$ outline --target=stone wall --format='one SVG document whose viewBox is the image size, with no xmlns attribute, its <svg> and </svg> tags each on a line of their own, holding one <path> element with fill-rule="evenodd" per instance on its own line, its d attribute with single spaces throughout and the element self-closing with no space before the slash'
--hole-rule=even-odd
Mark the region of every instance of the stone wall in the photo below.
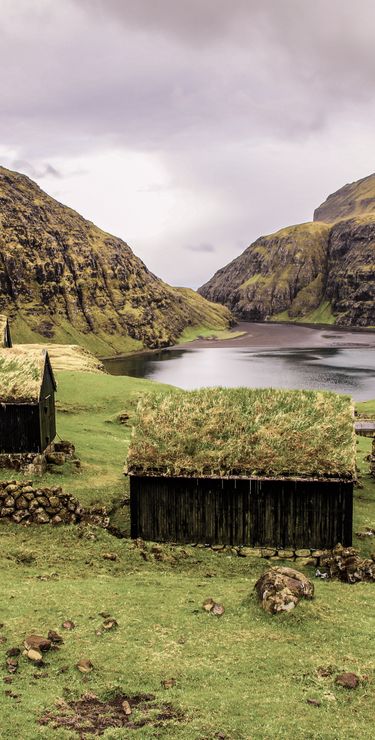
<svg viewBox="0 0 375 740">
<path fill-rule="evenodd" d="M 61 487 L 34 487 L 31 481 L 22 482 L 13 480 L 0 483 L 0 518 L 9 520 L 16 523 L 27 523 L 46 524 L 50 523 L 54 525 L 79 522 L 85 513 L 78 501 L 71 495 L 63 492 Z"/>
<path fill-rule="evenodd" d="M 61 440 L 51 443 L 43 453 L 0 453 L 0 468 L 13 470 L 28 475 L 37 475 L 42 476 L 48 470 L 53 470 L 56 465 L 60 466 L 69 461 L 78 468 L 80 467 L 80 461 L 76 457 L 74 445 L 70 441 Z"/>
</svg>

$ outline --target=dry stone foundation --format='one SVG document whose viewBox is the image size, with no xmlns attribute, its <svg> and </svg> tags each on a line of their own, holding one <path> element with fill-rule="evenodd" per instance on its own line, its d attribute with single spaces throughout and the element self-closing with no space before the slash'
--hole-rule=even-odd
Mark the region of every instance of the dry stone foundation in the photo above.
<svg viewBox="0 0 375 740">
<path fill-rule="evenodd" d="M 68 493 L 64 493 L 61 487 L 40 487 L 34 488 L 31 481 L 22 482 L 13 480 L 14 481 L 0 482 L 0 519 L 6 519 L 16 523 L 23 523 L 49 524 L 57 525 L 65 523 L 75 523 L 80 521 L 85 513 L 78 500 Z"/>
<path fill-rule="evenodd" d="M 80 461 L 76 458 L 74 445 L 70 441 L 61 440 L 53 443 L 42 453 L 0 453 L 0 468 L 13 470 L 28 475 L 37 475 L 42 476 L 49 469 L 53 469 L 56 465 L 60 466 L 69 461 L 77 467 L 80 467 Z"/>
</svg>

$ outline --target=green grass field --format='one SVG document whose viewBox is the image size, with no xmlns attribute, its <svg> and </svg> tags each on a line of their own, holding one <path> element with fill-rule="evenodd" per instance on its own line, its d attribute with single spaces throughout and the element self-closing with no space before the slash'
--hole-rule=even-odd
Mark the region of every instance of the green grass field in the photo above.
<svg viewBox="0 0 375 740">
<path fill-rule="evenodd" d="M 47 709 L 62 713 L 54 702 L 75 700 L 88 691 L 105 700 L 120 691 L 129 696 L 141 693 L 154 694 L 156 708 L 171 704 L 171 720 L 155 709 L 153 720 L 138 729 L 107 729 L 102 737 L 106 740 L 121 738 L 196 740 L 275 740 L 348 740 L 373 738 L 375 599 L 373 584 L 348 585 L 314 579 L 316 599 L 302 603 L 291 613 L 272 617 L 260 609 L 253 595 L 253 585 L 268 563 L 260 558 L 238 558 L 227 552 L 220 554 L 201 548 L 164 546 L 161 561 L 154 558 L 151 542 L 140 550 L 128 539 L 116 539 L 104 530 L 91 526 L 19 526 L 2 522 L 0 562 L 3 589 L 0 605 L 0 634 L 7 639 L 0 646 L 4 677 L 6 649 L 21 645 L 26 635 L 56 629 L 65 637 L 59 651 L 46 653 L 45 667 L 37 668 L 21 655 L 11 685 L 3 684 L 0 691 L 0 740 L 68 740 L 92 735 L 37 723 Z M 143 391 L 162 390 L 162 386 L 148 381 L 86 373 L 63 372 L 58 374 L 58 429 L 60 436 L 74 441 L 83 464 L 80 473 L 66 465 L 60 473 L 45 475 L 45 485 L 59 482 L 86 505 L 116 502 L 115 520 L 128 528 L 128 505 L 118 507 L 128 492 L 122 471 L 132 426 L 118 424 L 117 413 L 125 411 L 131 416 Z M 362 488 L 356 489 L 354 532 L 375 524 L 375 482 L 368 474 L 369 439 L 359 438 L 357 446 Z M 351 670 L 364 678 L 353 692 L 334 685 L 335 674 Z M 206 597 L 212 597 L 225 605 L 225 614 L 217 619 L 200 608 Z M 119 626 L 98 636 L 103 619 L 99 612 L 112 614 Z M 95 666 L 90 674 L 80 674 L 75 665 L 80 658 L 89 658 Z M 371 539 L 353 539 L 363 554 L 371 553 Z M 66 618 L 74 621 L 76 628 L 68 632 L 60 626 Z M 174 677 L 176 684 L 166 690 L 161 682 Z M 142 712 L 135 709 L 132 719 L 142 719 Z M 114 561 L 104 558 L 107 552 L 117 557 Z M 309 698 L 319 701 L 319 707 L 308 703 Z M 304 569 L 312 578 L 315 569 Z M 375 410 L 375 402 L 369 402 L 368 409 Z"/>
</svg>

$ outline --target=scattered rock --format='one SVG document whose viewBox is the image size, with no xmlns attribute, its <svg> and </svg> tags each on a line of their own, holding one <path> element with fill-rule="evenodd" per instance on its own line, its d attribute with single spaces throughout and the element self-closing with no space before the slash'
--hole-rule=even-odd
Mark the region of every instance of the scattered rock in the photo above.
<svg viewBox="0 0 375 740">
<path fill-rule="evenodd" d="M 73 630 L 75 627 L 75 623 L 72 621 L 70 620 L 66 620 L 62 623 L 62 627 L 67 630 Z"/>
<path fill-rule="evenodd" d="M 118 621 L 117 623 L 116 619 L 110 618 L 108 619 L 107 619 L 103 622 L 103 626 L 104 630 L 110 630 L 116 628 L 118 625 Z"/>
<path fill-rule="evenodd" d="M 314 592 L 314 586 L 305 575 L 291 568 L 285 567 L 276 567 L 267 571 L 259 578 L 254 587 L 264 610 L 272 614 L 292 610 L 299 602 L 301 598 L 312 599 Z"/>
<path fill-rule="evenodd" d="M 62 637 L 54 630 L 49 630 L 48 635 L 48 639 L 54 644 L 63 644 L 64 641 Z"/>
<path fill-rule="evenodd" d="M 117 561 L 118 559 L 118 557 L 116 553 L 108 552 L 110 553 L 104 553 L 102 557 L 107 560 L 112 561 Z"/>
<path fill-rule="evenodd" d="M 27 658 L 31 661 L 37 664 L 42 664 L 43 660 L 43 656 L 41 652 L 39 650 L 33 649 L 29 649 L 25 651 L 26 655 Z"/>
<path fill-rule="evenodd" d="M 87 659 L 83 658 L 81 659 L 80 659 L 76 665 L 76 666 L 80 672 L 85 674 L 91 672 L 94 668 L 93 664 L 90 659 Z"/>
<path fill-rule="evenodd" d="M 122 708 L 126 716 L 130 716 L 132 714 L 132 710 L 130 705 L 128 701 L 126 700 L 125 699 L 122 703 Z"/>
<path fill-rule="evenodd" d="M 16 658 L 10 657 L 6 659 L 6 664 L 8 671 L 8 672 L 12 674 L 17 672 L 18 668 L 18 661 Z"/>
<path fill-rule="evenodd" d="M 369 538 L 375 537 L 375 526 L 371 526 L 373 527 L 365 527 L 363 531 L 357 532 L 356 531 L 356 536 L 360 538 L 362 538 L 371 537 Z"/>
<path fill-rule="evenodd" d="M 13 648 L 9 648 L 6 652 L 6 656 L 9 657 L 17 657 L 20 655 L 21 651 L 18 647 L 11 647 Z"/>
<path fill-rule="evenodd" d="M 164 680 L 163 681 L 162 679 L 161 684 L 164 688 L 164 689 L 168 689 L 173 688 L 176 684 L 176 679 L 172 678 Z"/>
<path fill-rule="evenodd" d="M 34 650 L 43 652 L 48 651 L 51 647 L 51 640 L 35 634 L 31 634 L 25 638 L 24 645 L 27 650 Z"/>
<path fill-rule="evenodd" d="M 212 598 L 208 598 L 203 602 L 202 607 L 205 611 L 210 612 L 212 609 L 215 603 L 213 599 Z"/>
<path fill-rule="evenodd" d="M 13 677 L 11 675 L 7 675 L 3 677 L 3 682 L 7 684 L 11 684 L 13 681 Z"/>
<path fill-rule="evenodd" d="M 224 612 L 225 611 L 224 607 L 220 604 L 216 602 L 211 598 L 207 598 L 204 602 L 203 601 L 202 608 L 209 613 L 213 614 L 217 616 L 221 616 Z"/>
<path fill-rule="evenodd" d="M 361 558 L 358 552 L 355 548 L 349 547 L 345 548 L 339 543 L 328 555 L 321 558 L 320 567 L 324 567 L 327 574 L 330 578 L 336 578 L 348 583 L 354 583 L 362 581 L 375 581 L 375 562 L 372 558 L 367 559 Z"/>
<path fill-rule="evenodd" d="M 360 680 L 358 676 L 354 673 L 350 672 L 346 672 L 338 675 L 335 680 L 335 683 L 347 689 L 355 689 L 359 684 Z"/>
<path fill-rule="evenodd" d="M 223 606 L 224 605 L 218 604 L 220 603 L 215 603 L 212 608 L 210 613 L 215 615 L 217 616 L 221 616 L 224 614 L 225 610 Z"/>
</svg>

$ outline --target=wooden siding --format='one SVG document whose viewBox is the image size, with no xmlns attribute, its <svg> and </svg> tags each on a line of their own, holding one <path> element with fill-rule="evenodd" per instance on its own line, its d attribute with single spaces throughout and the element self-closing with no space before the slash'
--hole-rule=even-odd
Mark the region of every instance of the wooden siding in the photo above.
<svg viewBox="0 0 375 740">
<path fill-rule="evenodd" d="M 339 542 L 348 547 L 352 542 L 352 516 L 353 484 L 349 482 L 237 479 L 207 479 L 144 477 L 130 476 L 131 504 L 131 536 L 155 541 L 192 542 L 215 544 L 307 548 L 330 548 Z"/>
<path fill-rule="evenodd" d="M 41 388 L 39 408 L 40 424 L 40 442 L 41 450 L 44 450 L 54 439 L 56 435 L 55 396 L 55 389 L 53 379 L 50 372 L 48 363 L 45 364 L 43 379 Z"/>
<path fill-rule="evenodd" d="M 0 403 L 0 453 L 36 452 L 40 452 L 40 433 L 39 410 L 38 405 L 14 404 L 4 404 Z"/>
</svg>

